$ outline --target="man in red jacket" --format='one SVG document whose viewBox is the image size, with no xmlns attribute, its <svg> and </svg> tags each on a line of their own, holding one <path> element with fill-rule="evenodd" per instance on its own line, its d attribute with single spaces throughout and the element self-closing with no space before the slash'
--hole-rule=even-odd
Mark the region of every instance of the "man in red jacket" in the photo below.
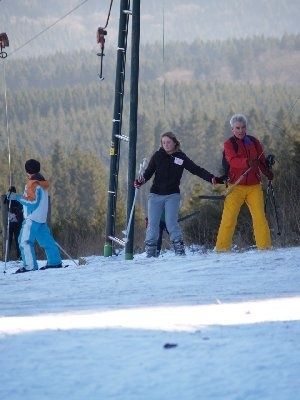
<svg viewBox="0 0 300 400">
<path fill-rule="evenodd" d="M 264 209 L 264 202 L 261 181 L 261 172 L 271 181 L 273 178 L 273 174 L 266 164 L 265 158 L 261 143 L 255 138 L 246 134 L 247 122 L 246 117 L 240 113 L 232 116 L 230 123 L 233 136 L 224 143 L 224 149 L 225 157 L 229 165 L 229 184 L 233 185 L 239 181 L 226 196 L 221 223 L 219 228 L 215 250 L 218 251 L 226 251 L 230 250 L 232 244 L 232 240 L 241 206 L 246 203 L 250 211 L 252 217 L 255 240 L 258 249 L 262 250 L 271 248 L 271 243 L 270 232 Z M 248 170 L 244 177 L 240 180 L 241 176 Z"/>
</svg>

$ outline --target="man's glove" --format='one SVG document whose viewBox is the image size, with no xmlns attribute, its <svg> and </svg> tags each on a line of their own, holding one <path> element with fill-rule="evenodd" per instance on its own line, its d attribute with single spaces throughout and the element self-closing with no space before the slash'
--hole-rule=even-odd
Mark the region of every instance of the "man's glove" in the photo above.
<svg viewBox="0 0 300 400">
<path fill-rule="evenodd" d="M 274 175 L 272 171 L 272 170 L 269 169 L 265 172 L 265 176 L 269 179 L 267 180 L 272 181 L 274 177 Z"/>
<path fill-rule="evenodd" d="M 16 200 L 17 198 L 17 194 L 13 192 L 7 192 L 6 195 L 7 200 L 9 201 Z"/>
<path fill-rule="evenodd" d="M 215 175 L 212 179 L 212 183 L 213 185 L 220 184 L 224 184 L 226 181 L 226 176 L 216 177 Z"/>
<path fill-rule="evenodd" d="M 134 180 L 134 184 L 133 182 L 134 187 L 138 189 L 139 188 L 145 183 L 145 178 L 142 176 L 141 176 Z"/>
<path fill-rule="evenodd" d="M 258 167 L 259 163 L 259 161 L 256 157 L 255 159 L 248 159 L 248 161 L 247 162 L 249 167 L 254 168 Z"/>
</svg>

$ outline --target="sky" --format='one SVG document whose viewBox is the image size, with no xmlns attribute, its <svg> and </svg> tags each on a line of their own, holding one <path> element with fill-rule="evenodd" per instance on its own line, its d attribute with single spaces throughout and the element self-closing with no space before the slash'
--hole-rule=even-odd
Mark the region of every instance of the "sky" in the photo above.
<svg viewBox="0 0 300 400">
<path fill-rule="evenodd" d="M 124 261 L 124 254 L 107 258 L 101 256 L 87 257 L 85 265 L 77 266 L 68 260 L 63 261 L 69 267 L 58 270 L 35 271 L 24 274 L 13 274 L 20 264 L 10 261 L 6 266 L 0 261 L 0 366 L 1 370 L 0 398 L 4 400 L 112 399 L 117 400 L 188 400 L 192 399 L 235 400 L 288 400 L 300 398 L 300 268 L 300 247 L 260 251 L 253 250 L 219 254 L 209 251 L 187 249 L 186 257 L 175 257 L 171 251 L 165 252 L 157 259 L 147 259 L 145 253 L 137 254 L 133 261 Z M 46 261 L 39 261 L 40 267 Z"/>
</svg>

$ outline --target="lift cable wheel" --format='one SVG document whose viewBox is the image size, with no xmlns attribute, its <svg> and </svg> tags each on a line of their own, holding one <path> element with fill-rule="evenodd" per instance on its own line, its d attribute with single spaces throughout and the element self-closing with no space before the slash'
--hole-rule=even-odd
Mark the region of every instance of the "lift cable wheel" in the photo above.
<svg viewBox="0 0 300 400">
<path fill-rule="evenodd" d="M 105 35 L 107 35 L 107 31 L 104 28 L 100 27 L 99 27 L 97 31 L 97 43 L 100 44 L 100 52 L 96 53 L 98 54 L 96 55 L 100 57 L 100 71 L 98 75 L 100 79 L 100 80 L 104 80 L 103 73 L 103 57 L 105 56 L 104 51 L 105 39 Z"/>
<path fill-rule="evenodd" d="M 105 56 L 104 52 L 105 40 L 105 36 L 107 35 L 107 31 L 106 28 L 107 28 L 110 17 L 113 0 L 111 0 L 108 14 L 106 22 L 104 27 L 99 27 L 97 31 L 97 42 L 100 46 L 100 52 L 96 53 L 98 54 L 96 55 L 100 57 L 100 70 L 98 75 L 100 79 L 100 80 L 104 80 L 103 73 L 103 57 Z"/>
<path fill-rule="evenodd" d="M 9 41 L 8 37 L 6 33 L 1 33 L 0 36 L 0 58 L 4 59 L 5 58 L 7 57 L 7 51 L 6 53 L 3 49 L 6 47 L 9 47 Z"/>
</svg>

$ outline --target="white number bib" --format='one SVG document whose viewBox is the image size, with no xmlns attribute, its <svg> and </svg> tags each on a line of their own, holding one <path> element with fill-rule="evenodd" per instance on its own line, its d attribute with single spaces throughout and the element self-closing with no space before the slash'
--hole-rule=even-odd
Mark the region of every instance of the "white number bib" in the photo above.
<svg viewBox="0 0 300 400">
<path fill-rule="evenodd" d="M 182 165 L 183 164 L 183 160 L 177 157 L 174 158 L 174 163 L 178 165 Z"/>
</svg>

